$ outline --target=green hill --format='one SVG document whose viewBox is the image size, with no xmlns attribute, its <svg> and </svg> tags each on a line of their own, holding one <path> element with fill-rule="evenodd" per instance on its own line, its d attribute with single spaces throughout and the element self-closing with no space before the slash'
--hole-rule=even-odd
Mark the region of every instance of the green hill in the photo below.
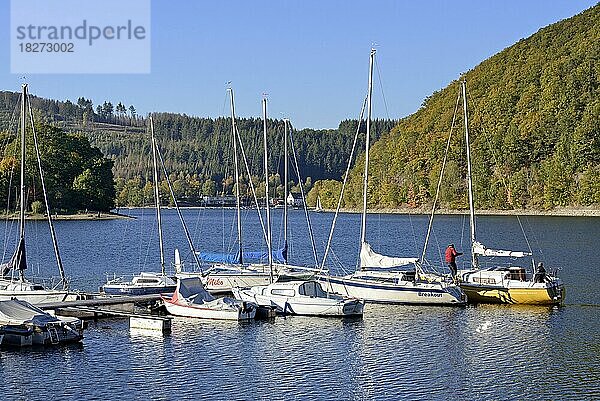
<svg viewBox="0 0 600 401">
<path fill-rule="evenodd" d="M 486 60 L 466 73 L 476 207 L 497 209 L 530 208 L 547 209 L 557 206 L 584 206 L 600 204 L 600 4 L 570 18 L 546 27 Z M 435 191 L 460 85 L 457 77 L 456 81 L 426 99 L 420 110 L 403 120 L 389 133 L 373 144 L 371 152 L 369 198 L 370 206 L 378 208 L 413 207 L 431 204 Z M 442 207 L 466 208 L 466 160 L 460 109 L 441 195 Z M 345 202 L 347 208 L 361 205 L 361 187 L 363 159 L 359 159 L 353 170 Z M 325 206 L 332 207 L 333 194 L 339 191 L 339 183 L 316 183 L 311 198 L 322 190 Z"/>
</svg>

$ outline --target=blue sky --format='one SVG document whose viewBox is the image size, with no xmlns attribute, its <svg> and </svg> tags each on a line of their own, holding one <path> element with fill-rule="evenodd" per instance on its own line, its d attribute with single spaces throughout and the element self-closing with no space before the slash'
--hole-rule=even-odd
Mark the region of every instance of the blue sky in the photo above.
<svg viewBox="0 0 600 401">
<path fill-rule="evenodd" d="M 426 1 L 377 0 L 371 1 L 306 0 L 288 1 L 217 1 L 152 0 L 152 62 L 150 74 L 62 74 L 34 74 L 26 76 L 32 93 L 47 98 L 76 100 L 80 95 L 90 98 L 97 104 L 107 100 L 132 104 L 141 112 L 165 111 L 212 117 L 227 114 L 226 82 L 231 81 L 236 93 L 236 105 L 238 116 L 261 116 L 260 98 L 264 92 L 269 96 L 269 115 L 275 118 L 288 116 L 296 127 L 335 128 L 341 119 L 356 118 L 366 89 L 369 51 L 372 43 L 376 43 L 382 85 L 376 80 L 374 117 L 400 118 L 417 110 L 424 98 L 492 55 L 554 22 L 567 18 L 595 5 L 593 0 L 515 0 L 493 1 L 470 0 Z M 10 0 L 0 0 L 0 90 L 19 90 L 22 75 L 11 74 L 9 48 Z M 383 103 L 382 88 L 387 106 Z"/>
</svg>

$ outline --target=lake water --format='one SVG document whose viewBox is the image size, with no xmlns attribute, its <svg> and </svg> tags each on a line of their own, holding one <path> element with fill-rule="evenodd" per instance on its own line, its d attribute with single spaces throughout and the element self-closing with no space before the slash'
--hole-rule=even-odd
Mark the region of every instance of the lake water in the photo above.
<svg viewBox="0 0 600 401">
<path fill-rule="evenodd" d="M 521 217 L 521 224 L 537 260 L 543 260 L 548 269 L 558 268 L 567 288 L 566 304 L 559 308 L 480 305 L 458 308 L 444 307 L 367 305 L 363 319 L 341 319 L 293 317 L 242 323 L 175 319 L 169 336 L 151 336 L 130 331 L 126 320 L 105 320 L 90 324 L 82 344 L 48 349 L 0 350 L 0 400 L 104 400 L 108 399 L 157 400 L 211 399 L 226 400 L 292 400 L 541 399 L 600 399 L 600 257 L 597 244 L 600 237 L 599 218 Z M 55 224 L 64 264 L 75 288 L 95 291 L 109 272 L 128 273 L 158 269 L 158 251 L 153 210 L 125 210 L 137 220 L 89 221 L 59 221 Z M 369 215 L 368 238 L 376 251 L 403 256 L 420 256 L 427 225 L 427 216 Z M 230 249 L 236 236 L 232 210 L 191 209 L 183 211 L 197 248 L 215 251 Z M 515 217 L 478 217 L 478 239 L 492 248 L 528 250 L 520 225 Z M 340 215 L 329 266 L 336 272 L 355 268 L 358 251 L 360 214 Z M 468 220 L 463 216 L 437 216 L 427 259 L 439 264 L 441 252 L 450 241 L 460 250 L 468 251 Z M 56 274 L 46 225 L 41 222 L 27 222 L 29 273 Z M 290 263 L 314 264 L 303 211 L 290 211 Z M 179 247 L 185 260 L 190 256 L 175 210 L 164 211 L 166 255 L 171 262 L 174 249 Z M 318 252 L 321 258 L 333 214 L 310 214 Z M 253 210 L 243 211 L 247 248 L 260 248 L 262 235 Z M 281 244 L 281 210 L 273 212 L 274 242 Z M 0 228 L 11 239 L 17 227 L 10 223 Z M 7 247 L 4 254 L 10 256 L 13 248 Z"/>
</svg>

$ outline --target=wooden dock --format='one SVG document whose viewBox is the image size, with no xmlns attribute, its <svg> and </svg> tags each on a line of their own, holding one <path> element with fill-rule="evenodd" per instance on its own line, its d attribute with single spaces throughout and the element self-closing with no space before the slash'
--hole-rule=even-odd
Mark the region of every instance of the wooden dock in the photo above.
<svg viewBox="0 0 600 401">
<path fill-rule="evenodd" d="M 120 296 L 103 296 L 99 294 L 83 294 L 85 299 L 52 303 L 40 304 L 38 307 L 45 310 L 52 310 L 56 315 L 76 317 L 82 319 L 92 319 L 96 320 L 100 318 L 107 317 L 128 318 L 131 330 L 139 330 L 148 332 L 169 333 L 171 330 L 171 317 L 153 315 L 144 310 L 140 311 L 135 309 L 135 305 L 151 305 L 156 303 L 160 299 L 160 295 Z"/>
<path fill-rule="evenodd" d="M 114 317 L 151 316 L 150 314 L 136 312 L 135 305 L 150 305 L 160 300 L 160 295 L 156 294 L 150 295 L 128 296 L 102 296 L 98 294 L 86 294 L 84 299 L 51 303 L 40 304 L 36 306 L 44 310 L 52 310 L 55 314 L 63 316 L 71 316 L 83 319 L 97 319 L 103 317 Z"/>
<path fill-rule="evenodd" d="M 88 299 L 50 303 L 36 305 L 41 309 L 46 310 L 54 310 L 63 308 L 86 307 L 90 307 L 109 306 L 131 304 L 141 304 L 154 302 L 160 300 L 160 295 L 156 294 L 150 295 L 124 296 L 101 296 L 97 294 L 90 294 Z"/>
</svg>

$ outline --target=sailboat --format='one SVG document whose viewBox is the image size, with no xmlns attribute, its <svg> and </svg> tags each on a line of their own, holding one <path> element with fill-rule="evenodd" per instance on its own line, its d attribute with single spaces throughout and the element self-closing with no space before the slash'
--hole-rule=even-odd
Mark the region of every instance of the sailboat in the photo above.
<svg viewBox="0 0 600 401">
<path fill-rule="evenodd" d="M 0 266 L 0 300 L 9 300 L 15 298 L 34 304 L 57 302 L 76 299 L 76 294 L 69 293 L 68 282 L 64 270 L 56 238 L 50 209 L 47 198 L 37 139 L 33 122 L 33 115 L 29 101 L 28 84 L 23 84 L 21 98 L 21 129 L 20 133 L 21 145 L 20 178 L 20 188 L 19 237 L 18 244 L 10 260 Z M 56 259 L 61 279 L 62 289 L 55 288 L 51 289 L 28 280 L 25 276 L 25 271 L 27 267 L 25 232 L 25 216 L 26 202 L 25 179 L 26 145 L 26 136 L 27 114 L 29 114 L 32 130 L 38 166 L 48 222 Z"/>
<path fill-rule="evenodd" d="M 209 264 L 207 268 L 199 272 L 189 272 L 181 271 L 177 273 L 177 277 L 181 278 L 200 277 L 206 289 L 213 294 L 230 293 L 234 287 L 247 288 L 272 283 L 278 279 L 279 273 L 287 263 L 287 238 L 281 249 L 272 250 L 271 240 L 269 189 L 267 166 L 267 146 L 266 142 L 267 128 L 267 99 L 263 99 L 263 132 L 265 159 L 264 163 L 266 184 L 265 192 L 266 224 L 260 219 L 264 237 L 267 244 L 268 251 L 245 251 L 243 244 L 243 232 L 241 220 L 241 195 L 239 189 L 240 179 L 238 145 L 245 162 L 245 155 L 235 120 L 235 112 L 234 93 L 232 88 L 228 88 L 230 103 L 236 192 L 237 238 L 238 248 L 235 254 L 210 252 L 200 252 L 199 256 L 202 261 Z M 255 197 L 256 206 L 258 211 L 258 202 Z M 247 262 L 254 259 L 254 263 Z M 249 184 L 253 187 L 252 180 Z M 288 213 L 286 208 L 283 213 Z"/>
<path fill-rule="evenodd" d="M 321 283 L 315 280 L 297 281 L 278 282 L 264 286 L 258 286 L 247 289 L 241 289 L 237 288 L 233 290 L 234 296 L 239 300 L 255 303 L 262 307 L 273 308 L 279 313 L 284 314 L 315 316 L 362 316 L 364 307 L 364 300 L 349 298 L 323 290 Z"/>
<path fill-rule="evenodd" d="M 241 301 L 228 297 L 218 298 L 214 298 L 203 286 L 200 278 L 196 277 L 178 279 L 178 281 L 176 289 L 172 297 L 161 295 L 162 301 L 169 314 L 177 316 L 195 318 L 225 320 L 250 320 L 255 318 L 257 307 L 256 303 Z"/>
<path fill-rule="evenodd" d="M 321 199 L 319 195 L 317 198 L 316 205 L 314 211 L 319 213 L 323 211 L 323 206 L 322 208 Z"/>
<path fill-rule="evenodd" d="M 114 278 L 101 287 L 100 291 L 107 295 L 143 295 L 165 293 L 172 293 L 176 287 L 176 279 L 166 274 L 163 240 L 163 236 L 159 187 L 158 160 L 157 156 L 158 148 L 154 134 L 153 118 L 150 115 L 150 120 L 151 142 L 153 158 L 154 188 L 155 207 L 156 211 L 158 233 L 160 254 L 161 272 L 143 272 L 134 276 L 131 281 L 126 281 L 120 277 Z"/>
<path fill-rule="evenodd" d="M 555 275 L 547 272 L 541 262 L 536 268 L 534 259 L 532 259 L 533 274 L 527 272 L 525 267 L 492 263 L 489 267 L 481 268 L 479 257 L 522 258 L 532 256 L 531 252 L 492 249 L 488 248 L 476 239 L 475 215 L 472 182 L 472 175 L 466 94 L 466 83 L 464 79 L 461 84 L 464 114 L 465 142 L 467 157 L 467 167 L 470 219 L 471 250 L 472 252 L 471 269 L 458 271 L 460 286 L 467 295 L 470 303 L 479 303 L 526 304 L 541 305 L 555 305 L 563 303 L 565 295 L 565 289 L 562 280 Z"/>
<path fill-rule="evenodd" d="M 373 72 L 376 50 L 371 48 L 370 58 L 368 91 L 366 101 L 367 107 L 365 153 L 365 166 L 363 180 L 363 205 L 362 214 L 360 260 L 359 268 L 353 273 L 343 276 L 320 275 L 320 279 L 327 284 L 327 289 L 342 295 L 365 300 L 368 302 L 409 304 L 450 305 L 464 305 L 466 301 L 466 296 L 458 286 L 437 276 L 423 274 L 417 263 L 419 258 L 403 257 L 392 257 L 376 253 L 366 239 L 367 201 L 367 193 L 372 102 Z M 329 242 L 323 260 L 324 266 L 329 246 Z M 330 234 L 330 241 L 335 223 L 335 217 Z M 407 268 L 407 266 L 412 264 L 415 268 Z"/>
</svg>

